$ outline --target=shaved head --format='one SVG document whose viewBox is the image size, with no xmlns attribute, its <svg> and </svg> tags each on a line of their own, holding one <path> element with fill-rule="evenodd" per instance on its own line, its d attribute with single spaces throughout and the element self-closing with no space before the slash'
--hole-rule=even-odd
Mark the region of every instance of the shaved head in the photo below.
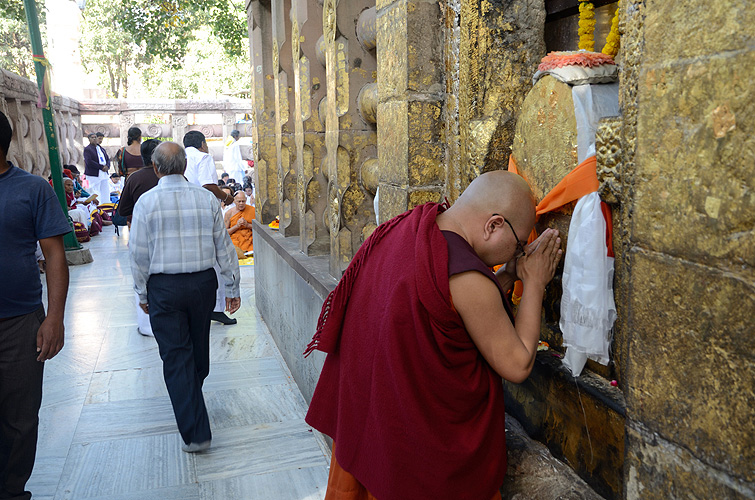
<svg viewBox="0 0 755 500">
<path fill-rule="evenodd" d="M 512 221 L 516 218 L 514 212 L 520 212 L 529 219 L 528 211 L 531 211 L 534 218 L 535 199 L 526 181 L 519 175 L 507 171 L 499 170 L 485 173 L 473 180 L 454 205 L 464 209 L 486 215 L 497 213 L 503 213 Z"/>
<path fill-rule="evenodd" d="M 535 209 L 536 201 L 532 192 L 525 180 L 517 174 L 502 170 L 484 173 L 472 181 L 452 207 L 437 217 L 438 224 L 441 229 L 455 232 L 463 237 L 487 265 L 496 265 L 508 261 L 516 250 L 516 241 L 524 244 L 535 223 Z"/>
</svg>

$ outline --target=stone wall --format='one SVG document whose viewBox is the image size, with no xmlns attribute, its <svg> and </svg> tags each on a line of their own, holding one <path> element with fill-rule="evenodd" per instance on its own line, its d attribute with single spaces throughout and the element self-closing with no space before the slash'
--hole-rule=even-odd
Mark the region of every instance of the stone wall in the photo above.
<svg viewBox="0 0 755 500">
<path fill-rule="evenodd" d="M 755 142 L 753 138 L 755 90 L 752 83 L 752 69 L 755 65 L 755 12 L 743 3 L 729 0 L 713 4 L 699 0 L 681 3 L 654 0 L 622 2 L 621 21 L 624 57 L 621 86 L 622 120 L 608 126 L 607 134 L 621 148 L 606 176 L 614 186 L 621 213 L 622 261 L 628 279 L 616 284 L 625 309 L 619 320 L 629 332 L 622 347 L 623 385 L 627 400 L 626 498 L 650 499 L 675 497 L 704 498 L 755 498 L 755 363 L 752 320 L 755 315 Z"/>
<path fill-rule="evenodd" d="M 43 125 L 42 110 L 37 107 L 38 91 L 36 83 L 5 70 L 0 70 L 0 110 L 10 119 L 14 132 L 14 139 L 9 150 L 9 160 L 19 167 L 37 175 L 47 178 L 50 174 L 49 150 Z M 83 149 L 80 131 L 81 123 L 79 102 L 62 96 L 54 96 L 53 107 L 57 131 L 58 143 L 62 164 L 73 164 L 83 166 Z"/>
</svg>

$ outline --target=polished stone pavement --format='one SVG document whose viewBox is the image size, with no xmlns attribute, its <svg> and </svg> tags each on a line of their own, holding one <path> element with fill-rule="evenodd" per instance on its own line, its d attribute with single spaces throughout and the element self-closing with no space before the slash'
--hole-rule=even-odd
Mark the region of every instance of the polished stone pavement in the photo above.
<svg viewBox="0 0 755 500">
<path fill-rule="evenodd" d="M 330 451 L 321 436 L 304 422 L 306 404 L 254 304 L 254 266 L 242 266 L 241 308 L 235 315 L 239 324 L 227 327 L 213 322 L 211 333 L 211 372 L 203 387 L 213 433 L 212 449 L 202 454 L 186 454 L 180 450 L 180 439 L 162 375 L 162 366 L 154 339 L 137 334 L 133 287 L 127 252 L 128 230 L 116 236 L 111 226 L 87 243 L 95 262 L 70 268 L 71 280 L 66 310 L 66 344 L 60 354 L 46 363 L 37 458 L 34 472 L 28 486 L 37 500 L 150 500 L 270 499 L 281 500 L 312 500 L 324 498 Z"/>
</svg>

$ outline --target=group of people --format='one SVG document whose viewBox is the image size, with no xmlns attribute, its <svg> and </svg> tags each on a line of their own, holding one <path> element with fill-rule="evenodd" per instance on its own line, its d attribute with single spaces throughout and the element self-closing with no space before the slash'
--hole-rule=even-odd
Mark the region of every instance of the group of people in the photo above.
<svg viewBox="0 0 755 500">
<path fill-rule="evenodd" d="M 335 440 L 326 497 L 340 500 L 426 498 L 498 499 L 506 468 L 505 413 L 501 378 L 517 383 L 526 379 L 533 367 L 538 344 L 544 291 L 563 254 L 558 230 L 548 229 L 529 244 L 526 239 L 535 224 L 535 199 L 525 180 L 513 173 L 493 170 L 474 179 L 452 206 L 428 202 L 381 224 L 361 246 L 333 291 L 326 297 L 313 339 L 304 354 L 319 350 L 328 354 L 305 421 Z M 245 230 L 253 216 L 245 192 L 221 188 L 203 134 L 191 130 L 181 144 L 146 140 L 139 147 L 144 167 L 128 172 L 118 211 L 131 218 L 129 253 L 138 307 L 147 315 L 162 358 L 166 384 L 185 452 L 200 452 L 210 448 L 212 435 L 201 387 L 209 372 L 209 328 L 220 303 L 231 314 L 240 308 L 238 253 L 231 238 Z M 5 160 L 13 133 L 7 120 L 0 112 L 0 252 L 0 274 L 7 280 L 0 293 L 0 498 L 31 498 L 24 489 L 34 462 L 43 367 L 63 346 L 63 316 L 68 280 L 62 236 L 71 229 L 49 185 Z M 48 262 L 48 311 L 45 317 L 34 251 L 37 240 Z M 515 317 L 508 293 L 517 279 L 523 282 L 523 293 Z"/>
</svg>

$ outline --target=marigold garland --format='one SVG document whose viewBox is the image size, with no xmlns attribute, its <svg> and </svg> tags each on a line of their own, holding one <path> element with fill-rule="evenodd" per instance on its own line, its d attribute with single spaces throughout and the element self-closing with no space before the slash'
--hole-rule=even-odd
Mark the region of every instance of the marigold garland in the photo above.
<svg viewBox="0 0 755 500">
<path fill-rule="evenodd" d="M 594 12 L 594 6 L 592 2 L 583 0 L 580 0 L 579 7 L 579 28 L 578 32 L 579 36 L 579 44 L 578 46 L 580 50 L 594 51 L 594 33 L 596 22 Z"/>
<path fill-rule="evenodd" d="M 612 21 L 610 31 L 606 39 L 606 43 L 601 53 L 615 57 L 618 52 L 620 45 L 620 36 L 618 31 L 619 17 L 619 8 L 618 5 Z"/>
</svg>

